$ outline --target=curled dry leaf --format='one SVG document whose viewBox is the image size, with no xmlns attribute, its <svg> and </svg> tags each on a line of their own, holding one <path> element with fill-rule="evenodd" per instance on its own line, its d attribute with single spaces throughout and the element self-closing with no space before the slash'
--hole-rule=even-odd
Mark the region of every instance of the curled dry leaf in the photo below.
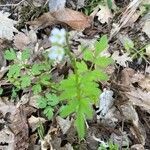
<svg viewBox="0 0 150 150">
<path fill-rule="evenodd" d="M 49 12 L 44 14 L 40 17 L 34 21 L 26 22 L 29 24 L 35 29 L 39 29 L 44 28 L 48 26 L 50 26 L 54 24 L 61 23 L 66 24 L 73 28 L 73 29 L 80 30 L 84 29 L 90 26 L 91 24 L 91 22 L 92 18 L 83 14 L 83 13 L 66 8 L 62 9 L 52 13 Z"/>
</svg>

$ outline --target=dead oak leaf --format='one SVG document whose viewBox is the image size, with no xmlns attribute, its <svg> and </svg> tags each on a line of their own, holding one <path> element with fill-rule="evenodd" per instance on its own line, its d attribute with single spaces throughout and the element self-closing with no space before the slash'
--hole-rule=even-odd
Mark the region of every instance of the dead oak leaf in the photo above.
<svg viewBox="0 0 150 150">
<path fill-rule="evenodd" d="M 18 32 L 18 30 L 13 26 L 18 22 L 11 19 L 7 18 L 11 15 L 7 12 L 0 11 L 0 38 L 3 38 L 8 40 L 12 40 L 14 36 L 14 32 Z"/>
<path fill-rule="evenodd" d="M 72 28 L 76 30 L 81 30 L 86 28 L 90 26 L 91 24 L 91 22 L 92 18 L 83 14 L 83 13 L 66 8 L 64 8 L 52 13 L 49 12 L 44 14 L 40 17 L 34 21 L 26 22 L 30 25 L 35 29 L 39 29 L 44 28 L 48 26 L 50 26 L 54 24 L 60 23 L 69 25 Z"/>
<path fill-rule="evenodd" d="M 64 9 L 62 9 L 52 14 L 58 21 L 65 23 L 74 29 L 82 29 L 86 28 L 90 26 L 91 18 L 92 17 L 89 17 L 80 12 L 76 11 L 66 8 Z"/>
</svg>

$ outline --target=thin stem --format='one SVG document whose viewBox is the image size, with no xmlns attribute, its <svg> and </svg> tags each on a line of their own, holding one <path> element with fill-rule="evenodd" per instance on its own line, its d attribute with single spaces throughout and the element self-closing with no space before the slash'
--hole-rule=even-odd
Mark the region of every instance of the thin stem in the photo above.
<svg viewBox="0 0 150 150">
<path fill-rule="evenodd" d="M 81 92 L 79 80 L 79 75 L 76 63 L 76 60 L 73 55 L 72 56 L 70 49 L 71 51 L 71 48 L 69 43 L 68 34 L 66 37 L 66 41 L 67 47 L 66 52 L 68 55 L 70 59 L 74 69 L 76 83 L 77 93 L 77 99 L 80 100 L 81 98 Z"/>
</svg>

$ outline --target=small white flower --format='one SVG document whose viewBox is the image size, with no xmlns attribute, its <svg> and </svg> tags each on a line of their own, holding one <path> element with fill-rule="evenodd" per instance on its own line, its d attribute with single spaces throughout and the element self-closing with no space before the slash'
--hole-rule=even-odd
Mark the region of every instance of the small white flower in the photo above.
<svg viewBox="0 0 150 150">
<path fill-rule="evenodd" d="M 59 62 L 63 59 L 65 53 L 63 48 L 58 46 L 53 46 L 49 49 L 49 53 L 48 57 L 52 60 Z"/>
<path fill-rule="evenodd" d="M 55 28 L 51 31 L 51 34 L 49 38 L 50 42 L 51 42 L 52 46 L 49 50 L 49 55 L 48 55 L 51 60 L 54 60 L 54 63 L 59 63 L 63 58 L 65 53 L 64 48 L 63 49 L 65 42 L 66 44 L 66 33 L 65 29 L 61 29 Z"/>
<path fill-rule="evenodd" d="M 59 30 L 58 28 L 54 28 L 51 32 L 51 37 L 50 35 L 49 39 L 52 44 L 55 44 L 64 45 L 66 41 L 66 33 L 65 29 L 61 29 Z"/>
</svg>

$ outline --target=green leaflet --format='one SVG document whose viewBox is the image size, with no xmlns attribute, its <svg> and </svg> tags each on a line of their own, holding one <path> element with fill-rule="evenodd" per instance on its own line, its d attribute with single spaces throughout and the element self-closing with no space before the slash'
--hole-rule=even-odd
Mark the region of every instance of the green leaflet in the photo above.
<svg viewBox="0 0 150 150">
<path fill-rule="evenodd" d="M 45 108 L 47 105 L 47 101 L 44 97 L 40 97 L 37 102 L 38 103 L 38 107 L 41 108 Z"/>
<path fill-rule="evenodd" d="M 34 94 L 37 94 L 41 92 L 42 90 L 42 88 L 40 84 L 36 84 L 32 86 L 32 90 Z"/>
<path fill-rule="evenodd" d="M 25 49 L 25 51 L 24 49 L 21 55 L 21 60 L 24 61 L 29 59 L 30 57 L 30 53 L 29 49 Z"/>
<path fill-rule="evenodd" d="M 53 115 L 53 111 L 54 111 L 52 107 L 49 106 L 45 108 L 43 113 L 44 113 L 49 120 L 52 119 Z"/>
<path fill-rule="evenodd" d="M 73 100 L 68 104 L 64 106 L 64 105 L 61 107 L 60 112 L 60 116 L 64 118 L 65 117 L 69 116 L 70 114 L 76 112 L 76 111 L 79 106 L 79 101 L 75 99 L 76 100 Z"/>
<path fill-rule="evenodd" d="M 112 63 L 112 59 L 110 58 L 104 57 L 100 57 L 94 61 L 95 64 L 103 68 L 105 68 Z"/>
<path fill-rule="evenodd" d="M 8 78 L 12 78 L 12 77 L 16 78 L 20 76 L 21 67 L 18 63 L 18 65 L 16 64 L 11 66 L 10 66 L 8 74 L 7 73 Z"/>
<path fill-rule="evenodd" d="M 103 51 L 108 47 L 108 40 L 106 35 L 103 35 L 100 39 L 99 41 L 96 41 L 95 46 L 96 55 L 101 53 Z"/>
<path fill-rule="evenodd" d="M 21 88 L 25 88 L 31 85 L 31 77 L 28 75 L 23 75 L 25 76 L 21 77 L 20 82 L 21 80 Z"/>
<path fill-rule="evenodd" d="M 16 58 L 16 54 L 14 50 L 12 49 L 8 50 L 6 50 L 5 53 L 4 58 L 8 60 L 15 60 Z"/>
<path fill-rule="evenodd" d="M 76 115 L 75 125 L 77 129 L 78 134 L 80 139 L 83 139 L 85 135 L 85 118 L 83 113 L 79 110 L 77 114 Z"/>
<path fill-rule="evenodd" d="M 46 95 L 45 95 L 47 99 L 47 104 L 51 106 L 56 106 L 59 102 L 59 98 L 54 94 L 46 93 Z"/>
<path fill-rule="evenodd" d="M 94 57 L 93 52 L 89 50 L 85 50 L 87 51 L 84 51 L 83 55 L 83 59 L 87 61 L 92 61 Z"/>
</svg>

